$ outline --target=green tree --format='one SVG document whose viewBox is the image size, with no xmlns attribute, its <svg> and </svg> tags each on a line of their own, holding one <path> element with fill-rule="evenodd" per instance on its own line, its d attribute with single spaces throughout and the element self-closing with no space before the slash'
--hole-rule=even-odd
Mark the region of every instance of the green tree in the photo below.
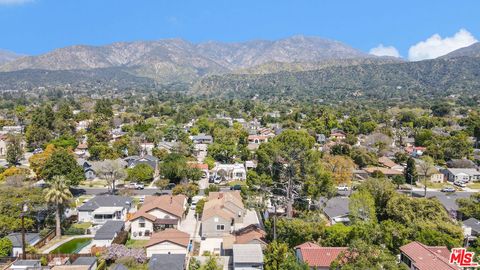
<svg viewBox="0 0 480 270">
<path fill-rule="evenodd" d="M 173 188 L 172 193 L 173 195 L 182 194 L 188 197 L 189 198 L 191 198 L 197 194 L 198 194 L 199 190 L 199 188 L 197 184 L 191 183 L 187 183 L 189 184 L 182 184 L 178 185 Z"/>
<path fill-rule="evenodd" d="M 20 136 L 10 135 L 8 138 L 8 142 L 6 152 L 6 159 L 9 164 L 9 165 L 13 166 L 18 165 L 23 157 L 24 152 L 21 144 L 22 140 Z"/>
<path fill-rule="evenodd" d="M 136 182 L 143 182 L 141 183 L 149 182 L 153 179 L 154 175 L 154 169 L 150 166 L 149 165 L 144 163 L 141 163 L 136 165 L 132 168 L 127 169 L 127 176 L 128 174 L 127 180 L 131 182 L 135 181 Z"/>
<path fill-rule="evenodd" d="M 104 117 L 109 118 L 111 118 L 113 115 L 112 102 L 108 99 L 102 99 L 97 101 L 94 109 L 96 114 L 101 115 Z"/>
<path fill-rule="evenodd" d="M 54 151 L 51 155 L 46 161 L 42 168 L 40 168 L 40 176 L 44 178 L 48 181 L 50 181 L 56 176 L 65 176 L 67 182 L 65 183 L 69 186 L 77 186 L 81 181 L 85 179 L 84 171 L 82 167 L 78 165 L 76 160 L 72 153 L 67 150 L 62 148 L 59 148 L 54 150 Z"/>
<path fill-rule="evenodd" d="M 289 251 L 289 247 L 284 243 L 273 241 L 266 248 L 264 256 L 265 270 L 282 270 L 286 269 L 293 270 L 309 270 L 308 266 L 305 265 L 298 262 L 293 254 Z"/>
<path fill-rule="evenodd" d="M 371 194 L 363 190 L 354 193 L 350 196 L 349 205 L 350 219 L 353 223 L 365 221 L 363 222 L 376 222 L 375 202 Z"/>
<path fill-rule="evenodd" d="M 405 175 L 406 182 L 410 184 L 415 185 L 416 179 L 417 181 L 417 176 L 415 160 L 411 157 L 407 160 L 407 167 L 406 167 L 404 175 Z"/>
<path fill-rule="evenodd" d="M 366 242 L 359 240 L 354 240 L 346 251 L 340 254 L 338 258 L 331 264 L 330 269 L 344 269 L 348 270 L 363 269 L 386 269 L 390 270 L 397 269 L 402 269 L 402 266 L 398 265 L 395 257 L 382 247 L 376 245 L 368 244 Z"/>
<path fill-rule="evenodd" d="M 45 191 L 45 198 L 46 202 L 54 205 L 56 209 L 55 215 L 56 227 L 56 238 L 61 238 L 61 211 L 62 207 L 68 203 L 73 196 L 72 195 L 68 187 L 68 183 L 64 176 L 60 176 L 56 175 L 58 176 L 54 176 L 50 183 L 49 187 Z"/>
<path fill-rule="evenodd" d="M 4 237 L 0 239 L 0 257 L 7 257 L 11 255 L 13 247 L 13 245 L 10 239 L 6 237 Z"/>
<path fill-rule="evenodd" d="M 223 269 L 223 265 L 219 263 L 219 259 L 217 256 L 211 255 L 210 255 L 207 260 L 200 268 L 200 270 L 221 270 Z"/>
<path fill-rule="evenodd" d="M 457 199 L 457 203 L 459 207 L 459 211 L 463 214 L 465 218 L 469 218 L 472 217 L 478 219 L 480 219 L 480 193 L 475 193 L 469 198 L 461 198 Z"/>
<path fill-rule="evenodd" d="M 321 242 L 322 246 L 341 247 L 347 246 L 349 244 L 351 231 L 354 228 L 351 226 L 347 226 L 342 223 L 336 223 L 336 224 L 326 227 L 324 232 L 321 238 Z"/>
</svg>

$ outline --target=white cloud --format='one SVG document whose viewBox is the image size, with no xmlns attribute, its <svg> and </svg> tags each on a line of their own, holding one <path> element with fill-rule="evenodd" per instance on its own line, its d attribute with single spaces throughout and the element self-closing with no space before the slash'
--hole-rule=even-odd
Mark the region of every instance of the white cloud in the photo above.
<svg viewBox="0 0 480 270">
<path fill-rule="evenodd" d="M 448 54 L 449 53 L 460 48 L 469 46 L 478 41 L 471 33 L 464 29 L 460 29 L 453 37 L 448 37 L 442 38 L 439 34 L 435 34 L 426 40 L 418 43 L 410 47 L 408 56 L 409 60 L 413 61 L 417 61 L 427 59 L 431 59 Z"/>
<path fill-rule="evenodd" d="M 27 3 L 32 2 L 34 1 L 32 0 L 0 0 L 0 5 L 18 5 Z"/>
<path fill-rule="evenodd" d="M 395 47 L 391 46 L 384 46 L 383 44 L 379 44 L 377 47 L 370 49 L 369 53 L 373 55 L 380 56 L 388 56 L 395 57 L 399 58 L 400 56 L 399 52 Z"/>
</svg>

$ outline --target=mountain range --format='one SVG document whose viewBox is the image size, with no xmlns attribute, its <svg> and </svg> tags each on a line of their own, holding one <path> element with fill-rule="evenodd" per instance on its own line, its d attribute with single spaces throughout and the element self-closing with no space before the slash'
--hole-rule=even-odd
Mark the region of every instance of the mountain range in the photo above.
<svg viewBox="0 0 480 270">
<path fill-rule="evenodd" d="M 389 57 L 377 57 L 360 51 L 340 42 L 316 37 L 295 36 L 274 41 L 258 40 L 237 43 L 205 42 L 196 44 L 180 39 L 169 39 L 154 41 L 124 42 L 115 43 L 104 46 L 92 46 L 80 45 L 57 49 L 42 55 L 20 57 L 14 54 L 0 51 L 0 89 L 33 89 L 37 87 L 62 87 L 66 85 L 72 89 L 78 86 L 87 87 L 128 89 L 137 88 L 159 88 L 163 89 L 176 88 L 187 90 L 194 94 L 223 96 L 264 94 L 287 93 L 298 95 L 299 91 L 314 94 L 331 92 L 337 94 L 345 90 L 345 95 L 368 96 L 372 94 L 383 96 L 389 93 L 405 93 L 406 89 L 413 91 L 411 94 L 435 91 L 449 93 L 457 89 L 469 90 L 480 85 L 480 68 L 478 64 L 480 55 L 480 42 L 453 52 L 437 59 L 415 62 L 406 62 L 401 59 Z"/>
<path fill-rule="evenodd" d="M 344 59 L 365 59 L 374 57 L 339 42 L 314 37 L 294 36 L 289 38 L 273 41 L 260 40 L 237 43 L 231 43 L 209 42 L 194 44 L 181 39 L 170 39 L 155 41 L 114 43 L 106 46 L 88 46 L 82 45 L 63 48 L 41 55 L 24 57 L 0 66 L 0 71 L 15 71 L 29 69 L 54 70 L 86 70 L 102 68 L 120 68 L 131 74 L 152 79 L 162 83 L 167 83 L 177 81 L 191 81 L 208 74 L 219 74 L 228 73 L 238 69 L 244 69 L 271 62 L 289 63 L 294 62 L 317 62 Z"/>
</svg>

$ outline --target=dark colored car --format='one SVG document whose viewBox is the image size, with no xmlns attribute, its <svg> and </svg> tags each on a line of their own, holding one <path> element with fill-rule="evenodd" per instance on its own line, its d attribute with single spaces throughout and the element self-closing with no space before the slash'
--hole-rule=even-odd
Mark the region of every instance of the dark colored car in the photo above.
<svg viewBox="0 0 480 270">
<path fill-rule="evenodd" d="M 241 190 L 242 186 L 240 185 L 234 185 L 230 187 L 230 190 Z"/>
</svg>

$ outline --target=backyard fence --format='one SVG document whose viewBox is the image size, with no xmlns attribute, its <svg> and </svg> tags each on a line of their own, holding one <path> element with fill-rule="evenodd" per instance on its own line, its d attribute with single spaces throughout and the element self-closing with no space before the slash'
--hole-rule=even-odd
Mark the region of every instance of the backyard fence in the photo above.
<svg viewBox="0 0 480 270">
<path fill-rule="evenodd" d="M 43 247 L 44 246 L 56 236 L 56 232 L 55 230 L 51 230 L 50 232 L 37 243 L 34 246 L 34 248 L 39 249 Z"/>
</svg>

